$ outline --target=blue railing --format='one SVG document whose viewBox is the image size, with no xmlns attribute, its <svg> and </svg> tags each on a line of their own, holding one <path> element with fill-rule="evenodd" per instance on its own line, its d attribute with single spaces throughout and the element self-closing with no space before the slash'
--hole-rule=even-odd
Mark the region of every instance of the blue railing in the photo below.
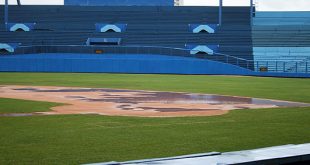
<svg viewBox="0 0 310 165">
<path fill-rule="evenodd" d="M 195 58 L 212 60 L 237 66 L 251 70 L 259 72 L 283 72 L 306 73 L 310 73 L 310 61 L 295 62 L 279 61 L 259 61 L 249 60 L 221 53 L 215 53 L 212 55 L 205 54 L 201 54 L 191 55 L 190 53 L 191 49 L 177 48 L 172 47 L 156 46 L 126 45 L 128 46 L 101 46 L 71 45 L 33 45 L 31 46 L 21 46 L 17 48 L 14 54 L 22 54 L 45 53 L 87 53 L 124 54 L 152 54 L 159 55 L 178 56 Z"/>
<path fill-rule="evenodd" d="M 299 73 L 310 73 L 310 61 L 293 62 L 285 61 L 255 61 L 254 65 L 255 71 L 259 71 L 278 72 L 282 72 Z"/>
</svg>

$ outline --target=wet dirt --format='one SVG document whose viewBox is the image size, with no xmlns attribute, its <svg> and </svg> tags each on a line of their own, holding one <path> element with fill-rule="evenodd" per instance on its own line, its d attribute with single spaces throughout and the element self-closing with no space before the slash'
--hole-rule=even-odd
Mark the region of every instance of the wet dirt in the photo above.
<svg viewBox="0 0 310 165">
<path fill-rule="evenodd" d="M 59 87 L 31 86 L 0 86 L 0 97 L 8 98 L 54 102 L 67 104 L 62 106 L 52 107 L 50 112 L 45 112 L 35 113 L 35 115 L 40 114 L 46 115 L 67 114 L 93 114 L 117 116 L 133 116 L 156 117 L 167 117 L 190 116 L 206 116 L 221 115 L 226 113 L 230 110 L 241 109 L 250 110 L 248 109 L 285 107 L 303 107 L 310 106 L 310 104 L 284 101 L 243 97 L 229 96 L 206 94 L 179 93 L 173 92 L 162 92 L 148 91 L 113 89 L 91 88 Z"/>
</svg>

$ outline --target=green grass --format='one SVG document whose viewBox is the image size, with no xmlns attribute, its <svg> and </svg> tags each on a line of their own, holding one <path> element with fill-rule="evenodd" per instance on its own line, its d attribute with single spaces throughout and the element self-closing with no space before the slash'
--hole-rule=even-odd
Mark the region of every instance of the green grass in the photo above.
<svg viewBox="0 0 310 165">
<path fill-rule="evenodd" d="M 109 117 L 92 115 L 41 116 L 29 117 L 0 117 L 0 125 L 0 164 L 77 164 L 94 162 L 117 161 L 159 157 L 215 151 L 229 151 L 294 143 L 305 143 L 310 141 L 310 119 L 309 108 L 299 108 L 297 109 L 274 109 L 243 111 L 234 111 L 226 115 L 214 117 L 162 118 Z"/>
<path fill-rule="evenodd" d="M 11 99 L 1 98 L 0 101 L 0 114 L 13 113 L 25 113 L 40 112 L 49 111 L 49 108 L 52 107 L 60 105 L 62 105 L 63 104 L 53 103 L 44 102 L 32 101 L 21 100 Z"/>
<path fill-rule="evenodd" d="M 23 117 L 0 117 L 0 164 L 75 164 L 110 161 L 114 160 L 119 161 L 179 155 L 215 151 L 228 151 L 248 149 L 278 145 L 305 143 L 310 142 L 310 108 L 279 108 L 277 109 L 237 110 L 221 116 L 205 117 L 159 118 L 115 117 L 92 115 L 33 116 Z M 0 84 L 74 86 L 137 89 L 207 93 L 211 93 L 279 99 L 295 101 L 310 102 L 310 79 L 267 78 L 249 77 L 213 76 L 187 76 L 165 75 L 134 75 L 112 74 L 56 74 L 14 73 L 0 73 Z M 28 106 L 22 106 L 26 110 L 40 109 L 44 106 L 47 110 L 51 103 L 39 103 Z M 4 102 L 0 100 L 0 106 L 20 106 L 23 101 Z M 27 105 L 31 104 L 27 101 Z"/>
<path fill-rule="evenodd" d="M 256 97 L 263 98 L 280 99 L 293 101 L 310 102 L 310 79 L 282 78 L 245 77 L 221 76 L 177 75 L 148 75 L 126 74 L 98 74 L 58 73 L 0 73 L 0 84 L 32 85 L 61 86 L 74 86 L 89 87 L 112 88 L 140 89 L 145 90 L 170 91 L 203 93 L 210 93 L 232 95 Z"/>
</svg>

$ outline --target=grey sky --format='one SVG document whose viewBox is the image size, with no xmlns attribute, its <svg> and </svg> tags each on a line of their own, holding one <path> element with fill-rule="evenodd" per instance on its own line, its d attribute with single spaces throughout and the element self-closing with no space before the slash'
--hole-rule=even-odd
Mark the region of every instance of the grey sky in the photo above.
<svg viewBox="0 0 310 165">
<path fill-rule="evenodd" d="M 310 11 L 310 0 L 253 0 L 255 1 L 258 8 L 258 10 L 263 11 L 293 11 Z M 185 4 L 185 5 L 194 6 L 218 5 L 218 0 L 184 0 Z M 63 0 L 22 0 L 20 1 L 24 4 L 63 4 Z M 229 6 L 240 6 L 240 5 L 244 6 L 248 6 L 250 0 L 224 0 L 224 5 Z M 10 3 L 15 4 L 17 0 L 9 0 Z M 0 0 L 0 4 L 4 4 L 4 0 Z"/>
</svg>

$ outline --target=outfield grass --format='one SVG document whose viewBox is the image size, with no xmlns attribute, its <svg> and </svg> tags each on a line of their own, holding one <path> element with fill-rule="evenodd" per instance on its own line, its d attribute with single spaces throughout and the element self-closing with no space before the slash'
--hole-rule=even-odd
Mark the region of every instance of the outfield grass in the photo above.
<svg viewBox="0 0 310 165">
<path fill-rule="evenodd" d="M 114 160 L 119 161 L 197 153 L 215 151 L 228 151 L 248 149 L 293 143 L 305 143 L 310 142 L 310 108 L 284 108 L 280 109 L 242 110 L 236 110 L 222 116 L 206 117 L 160 118 L 112 117 L 93 115 L 32 116 L 24 117 L 0 117 L 0 164 L 75 164 L 110 161 Z M 210 93 L 280 99 L 295 101 L 310 102 L 310 79 L 262 78 L 250 77 L 200 76 L 152 75 L 93 74 L 51 74 L 19 73 L 0 73 L 0 84 L 41 85 L 73 86 L 138 89 L 206 93 Z M 21 106 L 26 110 L 42 109 L 43 105 L 47 109 L 52 103 L 39 103 L 28 106 Z M 0 101 L 0 107 L 10 107 L 20 106 L 22 101 L 6 102 Z"/>
<path fill-rule="evenodd" d="M 11 99 L 1 98 L 0 101 L 0 114 L 15 113 L 26 113 L 39 112 L 50 111 L 49 108 L 55 106 L 61 105 L 63 104 L 55 103 L 41 102 L 35 101 L 31 101 L 21 100 Z"/>
<path fill-rule="evenodd" d="M 264 98 L 280 99 L 293 101 L 310 102 L 310 79 L 284 78 L 243 77 L 223 76 L 176 75 L 160 75 L 114 74 L 91 74 L 65 73 L 0 73 L 0 84 L 33 85 L 60 86 L 94 87 L 107 88 L 138 89 L 146 90 L 167 91 L 189 92 L 202 93 L 209 93 L 231 95 L 246 96 Z"/>
</svg>

